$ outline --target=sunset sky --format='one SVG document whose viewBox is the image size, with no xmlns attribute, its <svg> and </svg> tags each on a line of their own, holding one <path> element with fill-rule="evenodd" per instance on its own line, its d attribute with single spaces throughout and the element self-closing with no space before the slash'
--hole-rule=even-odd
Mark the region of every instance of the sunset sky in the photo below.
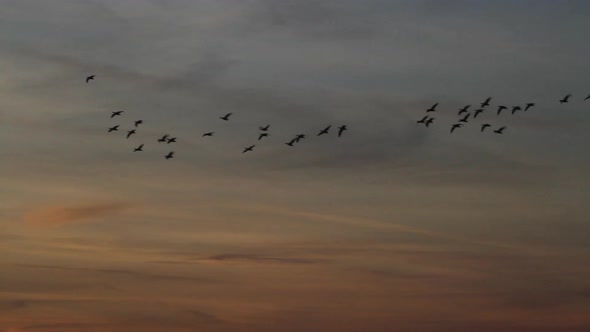
<svg viewBox="0 0 590 332">
<path fill-rule="evenodd" d="M 590 100 L 583 101 L 590 93 L 590 1 L 235 0 L 2 0 L 0 14 L 0 332 L 146 331 L 263 332 L 355 332 L 590 331 Z M 459 108 L 470 104 L 472 111 L 489 96 L 493 100 L 484 113 L 450 135 Z M 436 121 L 428 128 L 415 122 L 437 101 Z M 507 127 L 503 135 L 479 129 L 484 122 Z M 531 102 L 537 106 L 511 116 L 510 108 Z M 259 126 L 270 124 L 269 137 L 257 142 Z M 292 148 L 283 144 L 299 133 L 308 136 Z M 145 121 L 128 140 L 124 136 L 138 118 Z M 163 134 L 179 137 L 176 144 L 157 143 Z M 316 136 L 326 125 L 333 125 L 329 135 Z M 336 126 L 348 126 L 341 138 L 336 135 Z M 496 116 L 497 105 L 507 105 L 510 109 Z M 112 125 L 120 125 L 120 132 L 106 133 Z M 572 94 L 569 104 L 558 102 L 567 94 Z M 175 159 L 163 159 L 168 151 L 175 151 Z M 243 148 L 254 144 L 254 151 L 243 154 Z M 229 122 L 218 118 L 233 112 Z M 144 152 L 132 152 L 142 142 Z M 118 109 L 123 116 L 109 118 Z M 213 138 L 200 136 L 214 130 Z"/>
</svg>

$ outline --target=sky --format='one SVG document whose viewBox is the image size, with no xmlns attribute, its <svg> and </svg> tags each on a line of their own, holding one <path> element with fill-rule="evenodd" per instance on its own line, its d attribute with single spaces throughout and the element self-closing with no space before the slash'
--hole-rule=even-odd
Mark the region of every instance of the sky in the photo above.
<svg viewBox="0 0 590 332">
<path fill-rule="evenodd" d="M 590 56 L 590 3 L 584 1 L 220 0 L 57 0 L 51 1 L 3 0 L 0 20 L 0 332 L 41 331 L 214 331 L 375 331 L 590 331 L 590 156 L 587 145 L 590 140 Z M 488 97 L 493 97 L 485 112 L 451 134 L 449 130 L 462 106 L 476 107 Z M 497 105 L 515 106 L 536 103 L 526 112 L 496 114 Z M 430 128 L 416 123 L 434 103 L 439 103 Z M 176 144 L 157 143 L 164 133 L 178 138 Z M 258 141 L 259 127 L 270 123 L 269 136 Z M 290 148 L 284 144 L 299 133 L 308 136 Z M 144 122 L 128 140 L 125 135 L 140 118 Z M 338 138 L 336 129 L 343 124 L 349 129 Z M 327 125 L 333 126 L 328 135 L 316 136 Z M 481 133 L 480 124 L 489 122 L 493 127 Z M 122 116 L 110 118 L 112 111 L 124 110 Z M 507 126 L 502 136 L 490 130 Z M 172 160 L 163 159 L 170 150 L 176 152 Z M 255 144 L 253 151 L 242 154 L 244 147 Z M 119 132 L 106 132 L 113 125 L 120 125 Z M 568 103 L 559 102 L 567 93 L 572 95 Z M 229 122 L 218 118 L 232 112 Z M 132 150 L 144 143 L 143 152 Z"/>
</svg>

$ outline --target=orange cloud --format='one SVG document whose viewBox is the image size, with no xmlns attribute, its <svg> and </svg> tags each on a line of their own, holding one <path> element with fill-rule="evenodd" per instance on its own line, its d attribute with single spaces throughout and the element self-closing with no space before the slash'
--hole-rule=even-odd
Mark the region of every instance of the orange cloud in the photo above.
<svg viewBox="0 0 590 332">
<path fill-rule="evenodd" d="M 71 223 L 83 222 L 88 220 L 101 218 L 107 216 L 119 213 L 131 205 L 127 203 L 117 202 L 110 202 L 112 203 L 107 203 L 73 206 L 56 206 L 37 209 L 29 213 L 24 216 L 24 221 L 32 225 L 39 226 L 58 226 Z"/>
</svg>

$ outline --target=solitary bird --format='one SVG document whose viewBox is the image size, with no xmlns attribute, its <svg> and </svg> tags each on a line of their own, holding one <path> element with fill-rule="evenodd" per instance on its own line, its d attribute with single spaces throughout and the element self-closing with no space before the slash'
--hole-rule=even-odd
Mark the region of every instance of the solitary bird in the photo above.
<svg viewBox="0 0 590 332">
<path fill-rule="evenodd" d="M 482 109 L 484 107 L 489 106 L 489 102 L 491 101 L 492 97 L 489 97 L 482 103 L 481 104 Z"/>
<path fill-rule="evenodd" d="M 439 103 L 435 103 L 435 104 L 425 111 L 428 112 L 434 112 L 436 111 L 436 107 L 437 107 Z"/>
<path fill-rule="evenodd" d="M 515 112 L 522 109 L 520 106 L 513 106 L 512 109 L 511 113 L 514 114 L 515 114 Z"/>
<path fill-rule="evenodd" d="M 165 159 L 172 159 L 174 155 L 174 151 L 169 152 L 166 156 L 165 154 Z"/>
<path fill-rule="evenodd" d="M 163 136 L 159 139 L 158 138 L 158 142 L 166 142 L 167 138 L 168 140 L 169 135 L 167 134 Z"/>
<path fill-rule="evenodd" d="M 566 103 L 568 102 L 570 97 L 571 97 L 571 94 L 566 95 L 562 100 L 561 98 L 560 103 Z"/>
<path fill-rule="evenodd" d="M 483 132 L 487 127 L 491 127 L 491 125 L 486 123 L 487 124 L 482 124 L 481 128 L 481 132 Z"/>
<path fill-rule="evenodd" d="M 140 145 L 133 150 L 135 152 L 143 151 L 143 148 L 144 144 L 142 144 Z"/>
<path fill-rule="evenodd" d="M 474 111 L 474 118 L 475 118 L 481 113 L 485 111 L 483 110 L 485 109 L 481 108 Z"/>
<path fill-rule="evenodd" d="M 168 144 L 177 142 L 176 141 L 176 137 L 172 137 L 174 138 L 168 138 L 167 143 Z"/>
<path fill-rule="evenodd" d="M 524 111 L 526 111 L 530 108 L 536 105 L 534 104 L 536 103 L 527 103 L 525 108 Z"/>
<path fill-rule="evenodd" d="M 304 134 L 301 134 L 297 135 L 294 139 L 296 143 L 297 141 L 297 143 L 302 139 L 306 137 L 306 135 Z"/>
<path fill-rule="evenodd" d="M 504 131 L 506 127 L 504 126 L 499 128 L 493 131 L 498 134 L 503 134 L 503 130 Z"/>
<path fill-rule="evenodd" d="M 209 137 L 213 136 L 214 132 L 208 132 L 206 133 L 205 133 L 201 136 L 204 137 Z"/>
<path fill-rule="evenodd" d="M 322 136 L 320 135 L 328 134 L 329 131 L 331 127 L 331 125 L 329 125 L 323 129 L 319 132 L 317 136 Z"/>
<path fill-rule="evenodd" d="M 462 113 L 466 113 L 471 106 L 472 105 L 466 105 L 466 106 L 459 110 L 458 115 L 461 115 Z"/>
<path fill-rule="evenodd" d="M 417 121 L 417 123 L 426 123 L 427 119 L 428 121 L 429 116 L 424 116 L 422 119 Z"/>
<path fill-rule="evenodd" d="M 346 129 L 347 131 L 347 126 L 345 125 L 341 125 L 343 126 L 338 127 L 338 136 L 339 138 Z"/>
<path fill-rule="evenodd" d="M 500 115 L 501 111 L 505 109 L 507 109 L 507 107 L 502 105 L 500 106 L 498 106 L 497 115 Z"/>
<path fill-rule="evenodd" d="M 233 113 L 229 113 L 224 116 L 219 118 L 226 121 L 230 120 L 229 119 L 229 118 L 232 114 Z"/>
<path fill-rule="evenodd" d="M 268 130 L 270 126 L 270 124 L 267 125 L 263 127 L 261 126 L 260 125 L 259 130 L 264 131 L 268 131 Z"/>
<path fill-rule="evenodd" d="M 112 118 L 116 116 L 120 116 L 124 111 L 114 111 L 113 113 L 112 111 L 111 118 Z"/>
<path fill-rule="evenodd" d="M 590 99 L 590 94 L 583 100 L 585 101 L 589 99 Z"/>
<path fill-rule="evenodd" d="M 86 78 L 86 82 L 87 84 L 90 80 L 94 80 L 95 76 L 96 75 L 89 75 L 91 76 L 87 76 Z"/>
<path fill-rule="evenodd" d="M 252 151 L 255 146 L 256 145 L 251 145 L 251 146 L 244 148 L 243 152 L 241 153 L 245 153 L 249 151 Z"/>
<path fill-rule="evenodd" d="M 258 139 L 258 140 L 262 140 L 261 139 L 268 136 L 269 134 L 265 132 L 264 133 L 260 133 Z"/>
<path fill-rule="evenodd" d="M 435 118 L 430 118 L 425 122 L 425 126 L 428 127 L 429 127 L 430 124 L 432 124 Z"/>
<path fill-rule="evenodd" d="M 137 127 L 141 124 L 143 124 L 143 120 L 138 120 L 134 122 L 135 127 Z"/>
<path fill-rule="evenodd" d="M 453 124 L 451 128 L 450 133 L 453 133 L 454 130 L 458 128 L 462 127 L 462 124 L 458 124 L 460 123 L 456 124 Z"/>
<path fill-rule="evenodd" d="M 109 128 L 108 131 L 108 132 L 117 131 L 118 131 L 118 129 L 119 125 L 115 125 L 115 126 Z"/>
<path fill-rule="evenodd" d="M 295 138 L 290 141 L 286 143 L 285 144 L 289 146 L 293 146 L 296 141 L 296 138 Z"/>
<path fill-rule="evenodd" d="M 136 133 L 136 130 L 134 129 L 127 132 L 127 139 L 132 135 Z"/>
<path fill-rule="evenodd" d="M 463 118 L 458 121 L 461 122 L 467 123 L 468 121 L 468 119 L 470 115 L 470 113 L 467 113 Z"/>
</svg>

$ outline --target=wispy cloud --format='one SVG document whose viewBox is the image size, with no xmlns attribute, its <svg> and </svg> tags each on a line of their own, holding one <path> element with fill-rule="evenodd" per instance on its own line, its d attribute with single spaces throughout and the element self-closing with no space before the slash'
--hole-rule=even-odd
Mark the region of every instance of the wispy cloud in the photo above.
<svg viewBox="0 0 590 332">
<path fill-rule="evenodd" d="M 29 224 L 35 226 L 59 226 L 67 224 L 90 221 L 116 215 L 131 207 L 131 203 L 117 202 L 109 203 L 98 203 L 86 205 L 79 205 L 69 206 L 67 205 L 53 206 L 42 208 L 38 208 L 28 213 L 24 217 L 24 221 Z"/>
</svg>

